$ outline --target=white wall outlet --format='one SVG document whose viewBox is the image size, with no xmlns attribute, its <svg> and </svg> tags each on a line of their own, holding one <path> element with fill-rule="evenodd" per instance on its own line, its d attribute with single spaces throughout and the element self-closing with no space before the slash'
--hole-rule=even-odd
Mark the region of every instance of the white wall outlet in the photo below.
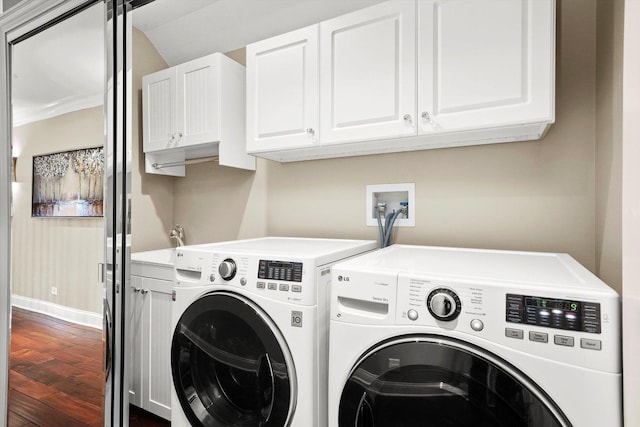
<svg viewBox="0 0 640 427">
<path fill-rule="evenodd" d="M 52 286 L 51 289 L 51 294 L 54 295 L 58 295 L 58 291 L 57 287 Z"/>
<path fill-rule="evenodd" d="M 366 190 L 366 222 L 367 226 L 378 226 L 376 208 L 378 203 L 385 203 L 386 207 L 384 212 L 381 216 L 383 225 L 385 225 L 385 216 L 402 208 L 404 203 L 408 203 L 407 215 L 400 214 L 395 221 L 394 226 L 405 227 L 415 227 L 415 183 L 401 183 L 399 184 L 389 184 L 367 185 Z"/>
</svg>

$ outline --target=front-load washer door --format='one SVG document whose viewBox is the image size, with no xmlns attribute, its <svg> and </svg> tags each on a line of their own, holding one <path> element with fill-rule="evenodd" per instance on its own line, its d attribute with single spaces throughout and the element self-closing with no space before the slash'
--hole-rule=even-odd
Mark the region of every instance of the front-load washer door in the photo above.
<svg viewBox="0 0 640 427">
<path fill-rule="evenodd" d="M 284 339 L 271 319 L 253 302 L 236 294 L 224 292 L 213 292 L 198 299 L 185 310 L 174 331 L 171 353 L 173 383 L 183 411 L 193 426 L 222 427 L 242 426 L 247 427 L 288 426 L 295 406 L 295 377 L 292 360 Z"/>
<path fill-rule="evenodd" d="M 482 427 L 496 426 L 513 427 L 551 427 L 571 425 L 543 391 L 519 371 L 502 360 L 470 344 L 447 338 L 431 336 L 402 337 L 382 343 L 365 354 L 354 367 L 344 387 L 339 407 L 339 427 L 425 427 L 429 426 Z"/>
</svg>

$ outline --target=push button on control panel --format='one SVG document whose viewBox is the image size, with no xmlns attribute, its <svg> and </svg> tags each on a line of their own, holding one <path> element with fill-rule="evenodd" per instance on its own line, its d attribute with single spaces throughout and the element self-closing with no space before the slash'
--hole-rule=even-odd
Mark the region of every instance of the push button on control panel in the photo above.
<svg viewBox="0 0 640 427">
<path fill-rule="evenodd" d="M 482 331 L 484 327 L 482 320 L 478 319 L 473 319 L 470 324 L 471 329 L 477 332 Z"/>
<path fill-rule="evenodd" d="M 291 289 L 293 293 L 294 292 L 302 292 L 302 286 L 300 285 L 292 285 Z"/>
<path fill-rule="evenodd" d="M 581 340 L 581 348 L 588 349 L 597 350 L 601 350 L 601 341 L 599 340 L 583 338 Z"/>
<path fill-rule="evenodd" d="M 266 286 L 265 282 L 257 282 L 256 286 L 258 290 L 259 289 L 265 289 L 265 284 Z"/>
<path fill-rule="evenodd" d="M 573 347 L 574 345 L 574 338 L 570 336 L 558 335 L 554 335 L 554 344 L 564 346 Z"/>
<path fill-rule="evenodd" d="M 287 284 L 280 284 L 279 286 L 279 290 L 282 291 L 289 291 L 289 285 Z"/>
<path fill-rule="evenodd" d="M 275 283 L 268 283 L 268 285 L 267 285 L 269 290 L 277 290 L 278 288 L 277 284 Z"/>
<path fill-rule="evenodd" d="M 521 329 L 509 328 L 505 328 L 505 336 L 509 338 L 522 339 L 524 338 L 524 331 Z"/>
<path fill-rule="evenodd" d="M 529 333 L 529 340 L 532 341 L 536 342 L 547 343 L 548 341 L 548 335 L 547 333 L 531 331 Z"/>
<path fill-rule="evenodd" d="M 410 320 L 414 321 L 418 319 L 418 313 L 416 310 L 412 309 L 407 312 L 407 316 Z"/>
</svg>

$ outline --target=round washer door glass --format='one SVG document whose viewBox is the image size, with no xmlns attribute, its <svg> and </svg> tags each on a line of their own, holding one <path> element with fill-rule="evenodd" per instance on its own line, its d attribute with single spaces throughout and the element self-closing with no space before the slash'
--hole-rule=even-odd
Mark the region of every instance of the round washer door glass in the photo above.
<svg viewBox="0 0 640 427">
<path fill-rule="evenodd" d="M 183 411 L 193 426 L 230 427 L 235 426 L 252 427 L 285 426 L 288 419 L 292 400 L 291 379 L 288 353 L 283 348 L 284 341 L 270 319 L 252 302 L 240 296 L 226 293 L 212 293 L 204 296 L 189 306 L 181 317 L 174 332 L 171 353 L 171 360 L 173 380 Z"/>
<path fill-rule="evenodd" d="M 395 340 L 382 344 L 364 356 L 356 365 L 343 389 L 339 409 L 339 427 L 346 427 L 423 427 L 427 426 L 486 427 L 546 427 L 567 426 L 571 425 L 544 393 L 528 379 L 500 359 L 467 344 L 448 339 L 421 336 Z"/>
</svg>

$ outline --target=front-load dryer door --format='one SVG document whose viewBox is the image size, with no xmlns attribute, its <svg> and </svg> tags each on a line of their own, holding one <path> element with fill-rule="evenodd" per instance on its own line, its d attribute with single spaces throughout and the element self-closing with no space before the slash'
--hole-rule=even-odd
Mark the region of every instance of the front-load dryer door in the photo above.
<svg viewBox="0 0 640 427">
<path fill-rule="evenodd" d="M 482 427 L 551 427 L 571 425 L 544 393 L 518 370 L 492 355 L 472 345 L 448 338 L 428 336 L 413 336 L 400 338 L 380 344 L 363 356 L 352 371 L 344 387 L 339 408 L 339 427 L 425 427 L 429 426 Z"/>
<path fill-rule="evenodd" d="M 174 331 L 171 353 L 173 383 L 183 411 L 193 426 L 222 427 L 242 426 L 247 427 L 281 427 L 289 425 L 295 404 L 293 363 L 284 339 L 271 319 L 253 302 L 239 295 L 223 292 L 213 292 L 198 299 L 185 310 Z"/>
</svg>

